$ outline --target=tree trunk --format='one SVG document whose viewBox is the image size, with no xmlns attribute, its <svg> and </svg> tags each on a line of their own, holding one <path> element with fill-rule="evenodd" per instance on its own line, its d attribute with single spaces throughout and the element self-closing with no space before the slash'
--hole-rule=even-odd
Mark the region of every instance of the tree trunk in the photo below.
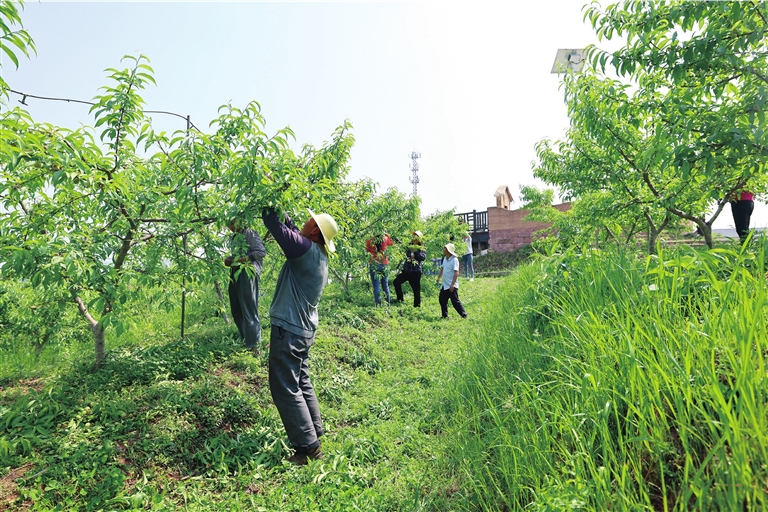
<svg viewBox="0 0 768 512">
<path fill-rule="evenodd" d="M 707 247 L 710 249 L 712 249 L 714 245 L 713 241 L 712 234 L 711 226 L 705 223 L 704 222 L 702 229 Z"/>
<path fill-rule="evenodd" d="M 222 316 L 224 320 L 226 325 L 229 325 L 230 323 L 229 317 L 227 313 L 227 309 L 228 305 L 225 301 L 221 288 L 221 286 L 218 280 L 214 280 L 215 289 L 218 296 L 220 300 L 222 307 Z"/>
<path fill-rule="evenodd" d="M 676 208 L 670 208 L 668 211 L 680 217 L 694 222 L 699 228 L 701 233 L 704 237 L 707 245 L 709 249 L 712 249 L 714 245 L 712 236 L 711 225 L 719 215 L 727 201 L 724 200 L 719 202 L 715 212 L 708 222 L 704 219 L 687 214 Z"/>
<path fill-rule="evenodd" d="M 92 324 L 92 329 L 96 359 L 94 369 L 97 371 L 105 359 L 105 330 L 103 325 L 99 323 Z"/>
<path fill-rule="evenodd" d="M 648 229 L 648 252 L 650 256 L 656 254 L 656 243 L 658 239 L 660 232 L 653 229 Z"/>
<path fill-rule="evenodd" d="M 650 256 L 656 254 L 656 243 L 660 235 L 669 223 L 671 218 L 667 212 L 663 221 L 657 228 L 651 216 L 646 213 L 646 217 L 648 224 L 648 252 Z"/>
<path fill-rule="evenodd" d="M 39 341 L 35 343 L 35 360 L 38 361 L 41 355 L 42 350 L 43 348 L 47 343 L 51 335 L 51 333 L 46 333 L 43 338 Z"/>
<path fill-rule="evenodd" d="M 669 221 L 665 220 L 660 227 L 656 230 L 652 225 L 649 229 L 648 241 L 649 245 L 648 250 L 649 255 L 656 255 L 656 244 L 659 237 L 662 232 L 665 228 Z"/>
<path fill-rule="evenodd" d="M 348 293 L 348 281 L 346 278 L 346 276 L 342 277 L 335 269 L 332 268 L 330 269 L 333 274 L 342 284 L 345 293 Z"/>
<path fill-rule="evenodd" d="M 83 300 L 72 291 L 73 297 L 81 313 L 89 323 L 91 328 L 94 340 L 95 356 L 95 362 L 94 369 L 97 371 L 105 359 L 105 331 L 104 326 L 95 320 L 89 312 L 86 305 Z"/>
<path fill-rule="evenodd" d="M 349 293 L 349 284 L 351 281 L 353 277 L 352 273 L 348 271 L 345 275 L 344 285 L 345 293 Z"/>
</svg>

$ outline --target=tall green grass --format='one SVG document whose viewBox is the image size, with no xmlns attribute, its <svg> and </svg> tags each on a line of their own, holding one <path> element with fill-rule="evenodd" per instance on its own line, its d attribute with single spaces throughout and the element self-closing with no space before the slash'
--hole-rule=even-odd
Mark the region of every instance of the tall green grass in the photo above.
<svg viewBox="0 0 768 512">
<path fill-rule="evenodd" d="M 754 251 L 722 248 L 706 252 L 663 252 L 644 260 L 630 254 L 600 252 L 572 253 L 523 266 L 501 286 L 494 305 L 487 309 L 456 373 L 459 377 L 445 404 L 453 425 L 447 462 L 458 469 L 466 491 L 460 506 L 466 510 L 765 510 L 768 506 L 768 448 L 766 356 L 765 269 L 763 246 Z"/>
</svg>

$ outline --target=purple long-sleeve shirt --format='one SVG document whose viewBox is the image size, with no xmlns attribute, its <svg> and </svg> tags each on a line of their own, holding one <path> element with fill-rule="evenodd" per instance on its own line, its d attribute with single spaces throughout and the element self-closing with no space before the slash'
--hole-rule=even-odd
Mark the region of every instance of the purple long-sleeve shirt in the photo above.
<svg viewBox="0 0 768 512">
<path fill-rule="evenodd" d="M 271 210 L 266 210 L 262 216 L 263 221 L 266 227 L 283 251 L 287 259 L 295 259 L 304 255 L 312 246 L 312 241 L 305 237 L 299 233 L 300 229 L 295 225 L 287 214 L 284 214 L 285 221 L 281 223 L 278 212 Z"/>
<path fill-rule="evenodd" d="M 275 288 L 275 293 L 270 309 L 271 326 L 277 326 L 297 335 L 309 338 L 313 337 L 318 325 L 318 303 L 328 277 L 328 258 L 322 247 L 300 234 L 298 229 L 286 214 L 284 223 L 280 221 L 279 215 L 273 211 L 265 211 L 262 217 L 265 225 L 283 251 L 287 259 L 281 268 Z"/>
</svg>

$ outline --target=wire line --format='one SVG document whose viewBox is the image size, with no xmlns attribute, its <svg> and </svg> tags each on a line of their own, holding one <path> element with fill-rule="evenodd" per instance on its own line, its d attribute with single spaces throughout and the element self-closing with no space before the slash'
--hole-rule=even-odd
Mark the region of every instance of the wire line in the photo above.
<svg viewBox="0 0 768 512">
<path fill-rule="evenodd" d="M 25 93 L 11 89 L 7 89 L 12 93 L 22 96 L 22 99 L 18 101 L 23 105 L 28 106 L 25 99 L 30 98 L 51 101 L 59 101 L 77 103 L 89 105 L 96 105 L 96 103 L 92 102 L 74 99 L 50 97 L 41 96 Z M 188 127 L 191 127 L 198 131 L 200 131 L 190 120 L 189 116 L 185 116 L 173 112 L 154 110 L 144 110 L 144 114 L 163 114 L 178 117 L 184 120 L 188 123 Z"/>
</svg>

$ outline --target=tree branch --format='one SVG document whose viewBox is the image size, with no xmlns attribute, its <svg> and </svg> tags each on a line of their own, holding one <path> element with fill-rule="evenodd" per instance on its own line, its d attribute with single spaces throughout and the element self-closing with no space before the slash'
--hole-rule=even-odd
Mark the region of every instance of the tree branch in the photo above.
<svg viewBox="0 0 768 512">
<path fill-rule="evenodd" d="M 92 316 L 89 312 L 86 305 L 82 299 L 78 296 L 74 290 L 71 291 L 74 301 L 77 305 L 81 313 L 86 319 L 92 327 L 97 325 L 98 323 Z"/>
</svg>

